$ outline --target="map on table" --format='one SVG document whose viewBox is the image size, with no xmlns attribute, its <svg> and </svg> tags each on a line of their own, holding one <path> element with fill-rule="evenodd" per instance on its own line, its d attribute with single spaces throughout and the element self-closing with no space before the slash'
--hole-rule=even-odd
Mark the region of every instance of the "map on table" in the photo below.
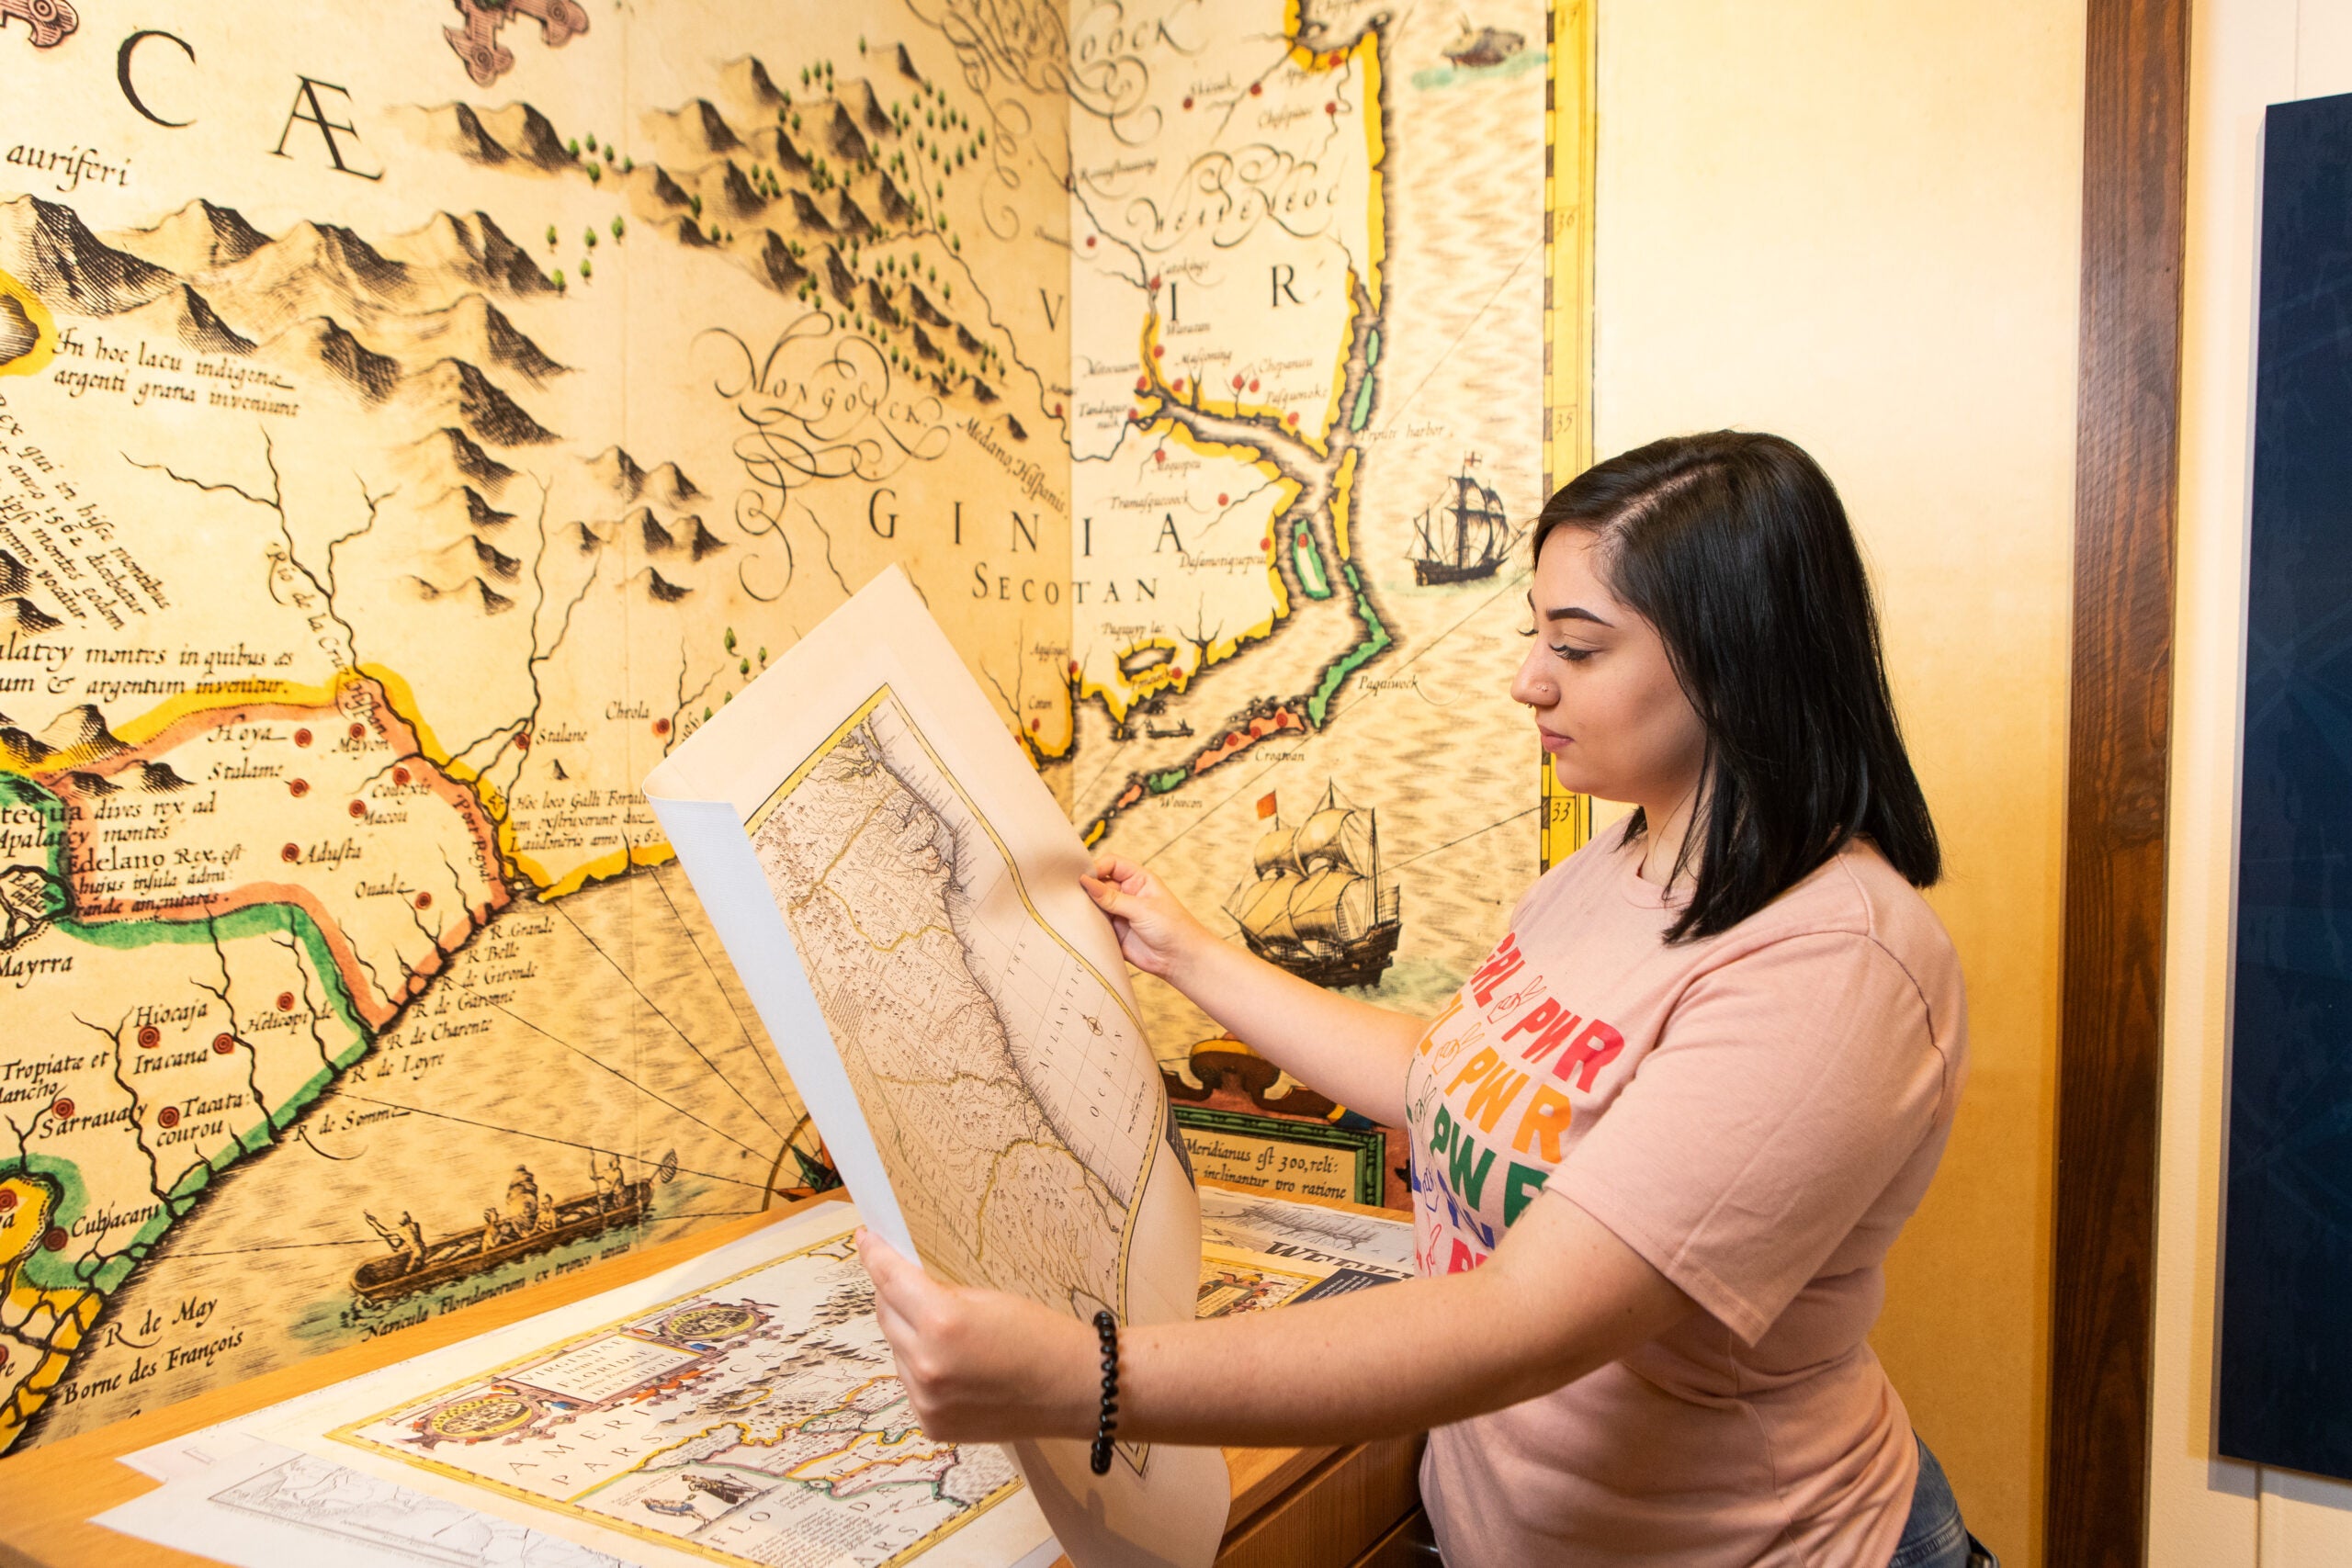
<svg viewBox="0 0 2352 1568">
<path fill-rule="evenodd" d="M 1019 1490 L 1019 1472 L 996 1446 L 942 1444 L 919 1431 L 874 1314 L 872 1287 L 843 1233 L 696 1292 L 335 1430 L 335 1439 L 617 1530 L 749 1568 L 880 1568 L 917 1557 Z"/>
</svg>

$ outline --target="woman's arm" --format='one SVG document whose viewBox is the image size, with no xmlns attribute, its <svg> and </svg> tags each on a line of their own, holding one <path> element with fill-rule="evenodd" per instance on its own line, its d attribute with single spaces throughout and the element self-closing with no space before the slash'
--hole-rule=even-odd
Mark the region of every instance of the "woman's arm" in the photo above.
<svg viewBox="0 0 2352 1568">
<path fill-rule="evenodd" d="M 1410 1054 L 1425 1027 L 1419 1020 L 1324 990 L 1214 936 L 1154 875 L 1134 862 L 1106 856 L 1097 862 L 1095 877 L 1081 880 L 1101 908 L 1111 916 L 1126 959 L 1137 968 L 1167 980 L 1233 1034 L 1318 1092 L 1388 1126 L 1405 1123 L 1404 1084 Z"/>
<path fill-rule="evenodd" d="M 1483 1266 L 1455 1275 L 1403 1281 L 1325 1301 L 1206 1321 L 1132 1326 L 1121 1333 L 1117 1430 L 1122 1438 L 1200 1445 L 1343 1443 L 1423 1430 L 1556 1390 L 1646 1343 L 1695 1308 L 1690 1298 L 1610 1231 L 1564 1197 L 1533 1203 Z M 871 1234 L 861 1231 L 858 1247 L 876 1284 L 878 1314 L 923 1431 L 945 1441 L 1092 1436 L 1097 1420 L 1101 1371 L 1091 1327 L 1021 1297 L 937 1282 Z"/>
</svg>

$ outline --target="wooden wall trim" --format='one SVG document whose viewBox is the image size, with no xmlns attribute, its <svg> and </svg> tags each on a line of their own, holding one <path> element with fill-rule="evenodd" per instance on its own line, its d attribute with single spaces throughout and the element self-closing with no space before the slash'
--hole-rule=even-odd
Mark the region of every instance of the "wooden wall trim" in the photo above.
<svg viewBox="0 0 2352 1568">
<path fill-rule="evenodd" d="M 2144 1561 L 2151 1398 L 2154 1234 L 2187 142 L 2188 0 L 2088 0 L 2075 581 L 2057 1106 L 2052 1315 L 2043 1562 L 2051 1568 L 2137 1568 Z"/>
</svg>

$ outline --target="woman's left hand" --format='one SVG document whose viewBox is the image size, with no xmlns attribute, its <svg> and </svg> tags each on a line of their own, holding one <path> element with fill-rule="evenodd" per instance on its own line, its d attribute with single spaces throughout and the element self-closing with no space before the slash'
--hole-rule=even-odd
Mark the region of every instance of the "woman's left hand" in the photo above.
<svg viewBox="0 0 2352 1568">
<path fill-rule="evenodd" d="M 863 1226 L 855 1236 L 860 1257 L 874 1282 L 878 1319 L 896 1357 L 898 1375 L 925 1434 L 950 1442 L 1094 1435 L 1100 1390 L 1099 1352 L 1092 1328 L 1038 1303 L 1002 1292 L 956 1286 L 931 1279 L 919 1265 Z"/>
</svg>

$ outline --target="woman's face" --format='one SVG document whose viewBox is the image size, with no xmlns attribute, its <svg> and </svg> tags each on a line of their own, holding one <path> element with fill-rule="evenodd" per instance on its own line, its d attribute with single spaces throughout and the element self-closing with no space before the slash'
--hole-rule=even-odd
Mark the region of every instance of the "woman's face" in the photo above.
<svg viewBox="0 0 2352 1568">
<path fill-rule="evenodd" d="M 1533 575 L 1530 601 L 1533 622 L 1532 644 L 1511 686 L 1511 697 L 1530 708 L 1556 778 L 1563 789 L 1643 807 L 1659 823 L 1695 789 L 1702 768 L 1705 728 L 1675 678 L 1663 639 L 1652 625 L 1613 595 L 1598 570 L 1596 535 L 1581 528 L 1559 525 L 1546 538 Z"/>
</svg>

